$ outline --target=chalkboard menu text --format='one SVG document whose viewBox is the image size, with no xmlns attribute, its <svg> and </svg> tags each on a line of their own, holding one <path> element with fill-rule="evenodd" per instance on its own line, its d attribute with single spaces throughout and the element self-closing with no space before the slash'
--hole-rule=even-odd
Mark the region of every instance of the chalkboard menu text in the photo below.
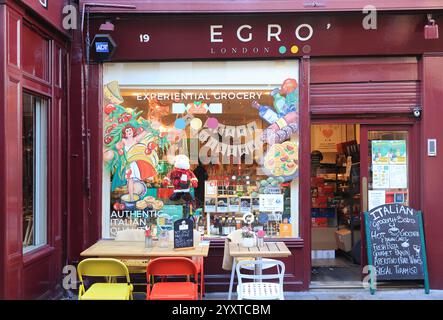
<svg viewBox="0 0 443 320">
<path fill-rule="evenodd" d="M 193 248 L 194 246 L 193 231 L 194 227 L 194 223 L 192 219 L 180 219 L 174 222 L 174 249 L 178 249 Z"/>
<path fill-rule="evenodd" d="M 422 217 L 421 213 L 412 208 L 398 204 L 392 203 L 379 206 L 365 213 L 366 238 L 369 264 L 375 268 L 375 273 L 376 281 L 383 280 L 425 280 L 425 288 L 428 288 L 427 269 Z"/>
</svg>

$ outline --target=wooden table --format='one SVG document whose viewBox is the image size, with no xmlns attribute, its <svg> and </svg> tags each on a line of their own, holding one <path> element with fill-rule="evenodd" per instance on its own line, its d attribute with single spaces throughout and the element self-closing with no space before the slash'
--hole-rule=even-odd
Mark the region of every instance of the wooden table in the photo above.
<svg viewBox="0 0 443 320">
<path fill-rule="evenodd" d="M 264 245 L 261 247 L 256 246 L 248 248 L 244 247 L 238 243 L 230 243 L 229 245 L 230 255 L 233 257 L 239 257 L 262 258 L 289 257 L 291 253 L 287 247 L 284 242 L 264 242 Z"/>
<path fill-rule="evenodd" d="M 186 249 L 174 250 L 172 241 L 168 242 L 168 248 L 163 248 L 158 245 L 158 241 L 154 241 L 154 246 L 151 248 L 145 248 L 145 241 L 126 241 L 104 240 L 99 240 L 98 242 L 85 250 L 80 255 L 83 257 L 98 257 L 115 258 L 120 260 L 129 267 L 141 267 L 146 268 L 150 258 L 163 257 L 196 257 L 199 259 L 201 276 L 201 289 L 200 293 L 202 297 L 204 293 L 204 263 L 203 258 L 208 256 L 209 248 L 209 242 L 201 243 L 193 248 L 191 249 Z"/>
<path fill-rule="evenodd" d="M 257 260 L 261 260 L 263 258 L 276 258 L 287 257 L 291 255 L 290 251 L 287 247 L 284 242 L 264 242 L 263 246 L 244 247 L 239 243 L 230 243 L 229 248 L 230 256 L 234 258 L 231 272 L 231 276 L 228 296 L 228 300 L 231 300 L 231 296 L 233 287 L 234 276 L 236 267 L 236 258 L 253 258 Z M 262 272 L 261 268 L 257 268 L 256 271 L 257 274 L 261 274 Z"/>
<path fill-rule="evenodd" d="M 145 267 L 149 261 L 149 258 L 162 257 L 195 257 L 202 258 L 208 256 L 209 248 L 209 243 L 200 244 L 192 249 L 180 250 L 174 250 L 172 241 L 169 243 L 167 248 L 158 247 L 158 241 L 154 241 L 154 247 L 146 249 L 144 241 L 126 241 L 104 240 L 99 240 L 98 242 L 85 250 L 80 255 L 83 257 L 106 257 L 119 259 L 129 267 Z"/>
<path fill-rule="evenodd" d="M 192 249 L 178 250 L 174 250 L 172 242 L 169 243 L 167 248 L 162 248 L 158 246 L 158 242 L 154 240 L 154 246 L 151 248 L 145 248 L 145 244 L 144 241 L 126 241 L 104 240 L 100 240 L 90 247 L 83 251 L 80 255 L 84 257 L 108 257 L 137 259 L 138 258 L 143 259 L 157 257 L 207 257 L 209 250 L 209 243 L 200 244 Z"/>
</svg>

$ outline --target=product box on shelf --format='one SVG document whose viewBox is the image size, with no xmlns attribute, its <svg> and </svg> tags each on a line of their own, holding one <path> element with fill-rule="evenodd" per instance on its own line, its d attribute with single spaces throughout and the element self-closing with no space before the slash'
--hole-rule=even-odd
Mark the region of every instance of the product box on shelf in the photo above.
<svg viewBox="0 0 443 320">
<path fill-rule="evenodd" d="M 335 236 L 336 227 L 317 227 L 312 229 L 311 236 L 312 240 L 311 245 L 312 250 L 334 250 L 338 249 L 336 241 Z"/>
<path fill-rule="evenodd" d="M 352 242 L 351 231 L 348 229 L 340 229 L 335 232 L 335 236 L 337 245 L 338 248 L 346 252 L 348 252 L 352 250 Z"/>
</svg>

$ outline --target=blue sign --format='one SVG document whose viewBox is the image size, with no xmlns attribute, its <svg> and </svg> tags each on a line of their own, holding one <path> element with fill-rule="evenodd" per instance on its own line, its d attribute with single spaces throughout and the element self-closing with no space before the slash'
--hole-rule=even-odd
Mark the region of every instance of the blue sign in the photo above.
<svg viewBox="0 0 443 320">
<path fill-rule="evenodd" d="M 97 54 L 98 53 L 109 53 L 109 43 L 107 42 L 95 42 L 95 46 Z"/>
</svg>

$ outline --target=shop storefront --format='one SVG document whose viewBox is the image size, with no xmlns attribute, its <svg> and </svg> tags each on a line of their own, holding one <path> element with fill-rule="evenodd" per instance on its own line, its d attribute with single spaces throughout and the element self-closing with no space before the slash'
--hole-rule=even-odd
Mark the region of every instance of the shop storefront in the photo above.
<svg viewBox="0 0 443 320">
<path fill-rule="evenodd" d="M 360 281 L 361 269 L 365 264 L 365 243 L 361 240 L 360 213 L 378 202 L 396 202 L 424 210 L 426 237 L 438 234 L 434 226 L 439 220 L 429 183 L 438 184 L 427 170 L 438 170 L 437 158 L 427 154 L 427 139 L 439 139 L 434 118 L 435 68 L 440 62 L 441 39 L 424 39 L 423 31 L 428 16 L 423 12 L 378 12 L 377 29 L 365 30 L 362 26 L 363 13 L 187 15 L 155 15 L 123 13 L 104 14 L 98 12 L 91 17 L 92 61 L 89 74 L 97 89 L 91 89 L 88 97 L 102 107 L 92 116 L 100 125 L 91 129 L 95 135 L 90 154 L 93 164 L 91 183 L 96 195 L 91 203 L 95 238 L 112 238 L 120 229 L 154 227 L 156 233 L 169 228 L 171 221 L 190 212 L 190 207 L 184 200 L 172 201 L 168 198 L 178 189 L 163 183 L 173 167 L 175 155 L 183 154 L 189 157 L 191 170 L 196 169 L 200 183 L 192 192 L 197 200 L 191 204 L 198 230 L 212 243 L 206 263 L 206 290 L 223 291 L 227 289 L 230 274 L 222 268 L 225 235 L 244 225 L 244 214 L 254 217 L 253 229 L 264 229 L 268 237 L 284 241 L 293 255 L 283 259 L 287 267 L 285 282 L 286 290 L 307 290 L 315 281 L 310 272 L 318 261 L 340 259 L 332 252 L 342 250 L 357 266 L 357 277 L 346 279 Z M 379 177 L 387 176 L 373 156 L 385 147 L 400 152 L 402 161 L 392 167 L 391 184 Z M 438 287 L 442 284 L 436 273 L 442 260 L 435 243 L 427 240 L 431 286 Z M 114 23 L 114 31 L 104 35 L 98 28 L 107 21 Z M 109 35 L 109 53 L 102 50 Z M 317 150 L 325 159 L 314 162 Z M 432 18 L 438 21 L 442 14 L 435 10 Z M 422 113 L 414 116 L 414 107 Z M 349 234 L 354 238 L 349 246 Z"/>
<path fill-rule="evenodd" d="M 210 242 L 209 255 L 203 260 L 206 292 L 227 292 L 231 272 L 223 269 L 226 235 L 248 224 L 255 231 L 264 231 L 268 241 L 283 241 L 292 255 L 281 259 L 286 266 L 284 291 L 303 291 L 313 287 L 336 287 L 339 281 L 359 287 L 367 263 L 361 213 L 383 203 L 405 204 L 423 212 L 430 283 L 432 289 L 443 289 L 442 269 L 440 195 L 443 185 L 443 169 L 439 146 L 443 136 L 440 124 L 443 76 L 443 38 L 431 32 L 425 33 L 425 27 L 443 23 L 443 8 L 438 1 L 428 1 L 426 9 L 409 0 L 387 7 L 379 0 L 375 19 L 362 12 L 363 2 L 327 1 L 326 5 L 254 1 L 246 7 L 243 2 L 204 2 L 122 1 L 130 7 L 118 7 L 121 2 L 96 0 L 93 5 L 81 0 L 79 4 L 78 27 L 68 34 L 61 26 L 63 2 L 41 1 L 3 1 L 0 5 L 0 22 L 5 32 L 0 35 L 1 106 L 0 121 L 3 129 L 0 178 L 1 209 L 0 298 L 46 298 L 60 293 L 64 265 L 75 265 L 82 259 L 81 252 L 103 238 L 112 240 L 121 230 L 149 228 L 158 237 L 179 218 L 192 216 L 199 236 Z M 90 42 L 90 53 L 85 55 L 87 38 Z M 421 282 L 410 282 L 407 286 L 421 286 Z M 327 272 L 340 269 L 339 276 Z"/>
</svg>

